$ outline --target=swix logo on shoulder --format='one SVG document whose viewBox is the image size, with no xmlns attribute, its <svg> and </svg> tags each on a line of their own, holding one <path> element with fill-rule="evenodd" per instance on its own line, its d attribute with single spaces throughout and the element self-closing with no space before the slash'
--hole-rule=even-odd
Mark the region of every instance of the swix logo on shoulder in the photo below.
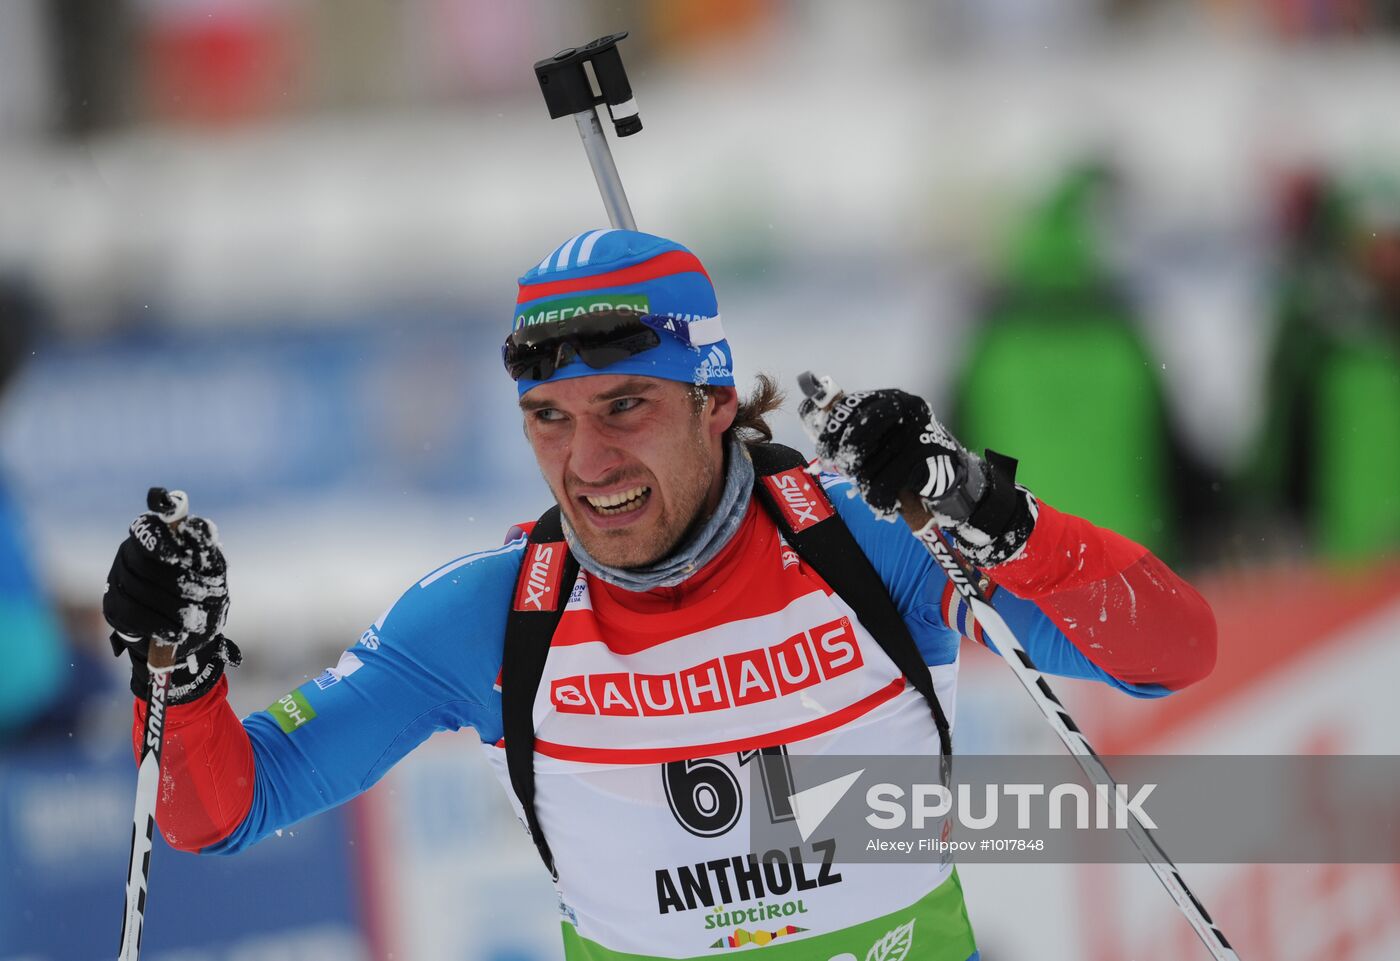
<svg viewBox="0 0 1400 961">
<path fill-rule="evenodd" d="M 560 602 L 559 596 L 567 545 L 563 541 L 529 544 L 518 583 L 513 610 L 542 612 L 558 610 Z"/>
<path fill-rule="evenodd" d="M 782 697 L 851 672 L 863 665 L 863 656 L 850 620 L 844 617 L 818 625 L 770 646 L 716 657 L 667 674 L 616 672 L 569 675 L 551 680 L 549 697 L 557 713 L 647 717 L 697 713 L 734 708 Z"/>
<path fill-rule="evenodd" d="M 799 532 L 830 517 L 832 513 L 832 508 L 813 477 L 803 468 L 794 468 L 763 479 L 795 532 Z"/>
</svg>

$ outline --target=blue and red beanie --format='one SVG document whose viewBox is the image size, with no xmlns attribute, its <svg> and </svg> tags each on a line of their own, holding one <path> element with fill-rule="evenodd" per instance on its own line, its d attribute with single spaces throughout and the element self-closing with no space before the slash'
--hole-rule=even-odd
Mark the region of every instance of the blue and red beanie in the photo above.
<svg viewBox="0 0 1400 961">
<path fill-rule="evenodd" d="M 550 379 L 557 380 L 600 374 L 635 374 L 700 385 L 734 386 L 733 357 L 723 332 L 714 288 L 700 260 L 684 246 L 658 236 L 622 229 L 597 229 L 578 234 L 558 247 L 519 279 L 519 290 L 512 331 L 533 323 L 555 321 L 597 310 L 632 309 L 642 314 L 644 321 L 661 333 L 660 345 L 602 369 L 594 369 L 576 359 L 560 368 Z M 544 382 L 521 379 L 517 383 L 521 395 Z"/>
</svg>

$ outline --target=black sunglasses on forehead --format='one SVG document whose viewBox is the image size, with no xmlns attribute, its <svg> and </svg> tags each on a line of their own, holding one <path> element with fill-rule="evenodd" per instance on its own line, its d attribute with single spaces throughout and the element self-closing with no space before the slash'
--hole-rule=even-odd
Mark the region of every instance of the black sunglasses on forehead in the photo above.
<svg viewBox="0 0 1400 961">
<path fill-rule="evenodd" d="M 513 331 L 502 347 L 503 362 L 512 379 L 547 380 L 561 367 L 576 359 L 594 369 L 601 369 L 660 345 L 660 334 L 643 320 L 646 315 L 635 311 L 610 310 L 590 312 L 566 319 L 528 325 Z"/>
</svg>

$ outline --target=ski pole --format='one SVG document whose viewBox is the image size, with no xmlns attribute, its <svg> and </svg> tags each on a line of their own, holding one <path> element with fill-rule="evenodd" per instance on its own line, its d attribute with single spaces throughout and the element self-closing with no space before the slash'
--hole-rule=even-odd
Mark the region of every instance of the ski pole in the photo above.
<svg viewBox="0 0 1400 961">
<path fill-rule="evenodd" d="M 605 135 L 596 107 L 606 103 L 618 137 L 630 136 L 643 129 L 637 106 L 616 44 L 629 34 L 622 32 L 599 38 L 582 47 L 568 48 L 535 64 L 534 70 L 552 119 L 573 115 L 611 225 L 615 228 L 635 230 L 636 225 Z M 595 94 L 588 70 L 595 77 L 599 93 Z"/>
<path fill-rule="evenodd" d="M 170 640 L 151 638 L 147 661 L 151 684 L 136 789 L 123 921 L 118 961 L 137 961 L 142 938 L 155 826 L 155 816 L 160 780 L 160 762 L 165 732 L 164 725 L 167 692 L 181 636 Z M 155 513 L 174 530 L 188 515 L 188 498 L 184 492 L 153 488 L 148 493 L 147 508 Z"/>
<path fill-rule="evenodd" d="M 916 493 L 904 491 L 900 496 L 900 515 L 968 604 L 970 612 L 1089 779 L 1119 804 L 1123 803 L 1116 782 L 1005 621 L 991 605 L 976 573 L 955 553 Z M 1198 898 L 1192 893 L 1173 862 L 1143 826 L 1136 811 L 1129 807 L 1127 825 L 1128 836 L 1216 961 L 1239 961 L 1238 956 Z M 806 372 L 798 376 L 800 389 L 821 409 L 829 409 L 843 394 L 831 379 Z"/>
</svg>

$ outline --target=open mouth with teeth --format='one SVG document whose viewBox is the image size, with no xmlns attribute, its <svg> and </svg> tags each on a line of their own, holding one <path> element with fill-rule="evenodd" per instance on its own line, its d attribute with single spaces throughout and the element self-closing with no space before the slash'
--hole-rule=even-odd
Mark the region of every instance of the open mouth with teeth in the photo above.
<svg viewBox="0 0 1400 961">
<path fill-rule="evenodd" d="M 592 510 L 603 516 L 614 516 L 638 510 L 645 505 L 651 492 L 648 486 L 639 486 L 627 490 L 605 495 L 584 495 L 582 498 Z"/>
</svg>

